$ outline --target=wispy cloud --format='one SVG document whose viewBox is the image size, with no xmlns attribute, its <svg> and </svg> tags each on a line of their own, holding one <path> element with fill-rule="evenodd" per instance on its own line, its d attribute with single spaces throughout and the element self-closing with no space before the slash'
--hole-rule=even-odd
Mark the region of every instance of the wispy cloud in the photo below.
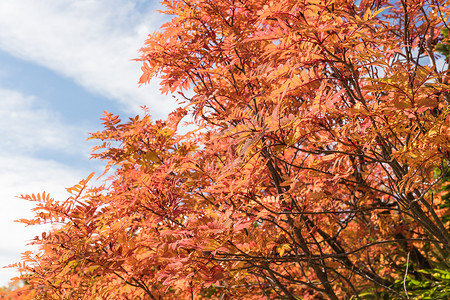
<svg viewBox="0 0 450 300">
<path fill-rule="evenodd" d="M 77 147 L 86 135 L 88 128 L 84 129 L 77 126 L 65 124 L 58 113 L 45 108 L 41 102 L 33 96 L 24 95 L 17 91 L 9 90 L 0 88 L 0 130 L 0 155 L 6 153 L 23 153 L 31 154 L 41 150 L 50 151 L 57 151 L 69 154 L 88 155 L 89 151 L 88 147 L 83 148 Z"/>
<path fill-rule="evenodd" d="M 172 98 L 159 95 L 157 82 L 153 82 L 150 86 L 138 87 L 137 82 L 140 75 L 140 63 L 130 61 L 136 57 L 148 34 L 156 30 L 163 22 L 162 16 L 153 11 L 159 6 L 145 5 L 149 1 L 105 0 L 58 0 L 2 0 L 0 4 L 0 48 L 14 55 L 46 67 L 69 77 L 88 90 L 121 102 L 125 110 L 132 112 L 139 111 L 138 106 L 143 105 L 150 106 L 156 118 L 166 114 L 175 106 Z"/>
</svg>

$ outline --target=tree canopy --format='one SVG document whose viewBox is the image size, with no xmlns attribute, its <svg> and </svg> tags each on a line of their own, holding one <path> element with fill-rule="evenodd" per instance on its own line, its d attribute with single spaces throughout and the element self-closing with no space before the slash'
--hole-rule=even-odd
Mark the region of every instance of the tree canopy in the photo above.
<svg viewBox="0 0 450 300">
<path fill-rule="evenodd" d="M 155 77 L 161 78 L 161 93 L 176 93 L 181 105 L 165 120 L 152 121 L 148 111 L 125 122 L 109 112 L 103 118 L 104 130 L 91 135 L 100 142 L 92 157 L 105 160 L 114 173 L 100 186 L 89 186 L 93 174 L 68 190 L 70 198 L 55 200 L 45 193 L 22 197 L 36 203 L 36 218 L 22 221 L 27 225 L 50 223 L 55 227 L 31 242 L 39 246 L 38 252 L 24 252 L 23 262 L 14 265 L 21 271 L 25 286 L 7 295 L 24 299 L 156 299 L 406 299 L 413 297 L 428 299 L 446 299 L 450 294 L 449 254 L 450 126 L 448 3 L 442 0 L 362 1 L 340 0 L 163 0 L 164 12 L 172 19 L 147 39 L 141 51 L 142 73 L 139 84 L 145 84 Z M 187 133 L 178 133 L 186 114 L 194 117 Z"/>
</svg>

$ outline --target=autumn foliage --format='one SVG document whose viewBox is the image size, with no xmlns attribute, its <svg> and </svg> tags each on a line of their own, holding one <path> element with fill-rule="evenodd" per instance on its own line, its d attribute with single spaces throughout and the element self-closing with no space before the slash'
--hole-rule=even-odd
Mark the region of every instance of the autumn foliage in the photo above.
<svg viewBox="0 0 450 300">
<path fill-rule="evenodd" d="M 450 178 L 450 104 L 448 64 L 448 32 L 449 4 L 443 0 L 361 1 L 339 0 L 250 0 L 168 0 L 163 2 L 165 12 L 173 18 L 147 39 L 139 60 L 143 62 L 140 84 L 146 84 L 155 76 L 161 78 L 162 93 L 177 93 L 182 106 L 163 121 L 152 121 L 148 112 L 124 122 L 113 114 L 105 113 L 103 131 L 91 134 L 102 144 L 94 149 L 93 157 L 106 160 L 114 175 L 97 188 L 87 184 L 94 174 L 68 190 L 70 197 L 65 200 L 54 200 L 45 193 L 22 197 L 36 202 L 36 219 L 20 220 L 26 224 L 52 223 L 55 228 L 32 241 L 39 246 L 39 251 L 24 253 L 23 262 L 17 264 L 26 285 L 14 293 L 23 299 L 257 299 L 337 299 L 364 298 L 368 295 L 388 299 L 401 299 L 423 294 L 419 282 L 436 298 L 450 296 L 450 289 L 444 275 L 450 267 L 448 259 L 450 250 L 448 182 Z M 186 134 L 177 133 L 185 115 L 192 115 L 194 120 Z"/>
</svg>

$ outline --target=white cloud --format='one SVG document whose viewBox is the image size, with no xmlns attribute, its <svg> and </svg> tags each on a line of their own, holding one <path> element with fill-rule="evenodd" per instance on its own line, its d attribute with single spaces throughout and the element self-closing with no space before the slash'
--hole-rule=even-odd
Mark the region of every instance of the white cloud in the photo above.
<svg viewBox="0 0 450 300">
<path fill-rule="evenodd" d="M 155 7 L 145 7 L 143 1 L 117 0 L 1 0 L 0 5 L 0 48 L 11 54 L 49 68 L 72 79 L 88 90 L 121 102 L 127 111 L 137 112 L 140 105 L 148 105 L 155 117 L 166 115 L 174 106 L 174 101 L 169 97 L 159 95 L 157 82 L 138 88 L 137 83 L 140 73 L 140 63 L 129 61 L 138 56 L 138 51 L 149 34 L 158 29 L 163 21 L 162 16 L 154 11 Z"/>
<path fill-rule="evenodd" d="M 32 153 L 41 150 L 49 150 L 63 152 L 69 154 L 80 154 L 85 156 L 89 156 L 89 149 L 86 143 L 84 147 L 75 146 L 82 142 L 88 130 L 71 125 L 64 124 L 61 120 L 59 114 L 43 107 L 35 97 L 31 96 L 26 96 L 16 91 L 9 90 L 0 88 L 0 129 L 0 153 Z"/>
<path fill-rule="evenodd" d="M 44 228 L 37 226 L 33 226 L 25 227 L 24 224 L 12 222 L 17 219 L 30 218 L 33 216 L 31 209 L 33 207 L 32 203 L 16 198 L 21 194 L 39 193 L 43 191 L 49 192 L 56 199 L 63 199 L 68 196 L 64 188 L 74 185 L 82 178 L 87 176 L 89 173 L 83 170 L 70 168 L 62 164 L 49 160 L 41 160 L 32 158 L 22 155 L 16 155 L 9 153 L 2 153 L 0 156 L 0 180 L 2 188 L 0 190 L 0 203 L 2 208 L 0 212 L 0 241 L 0 286 L 7 284 L 9 279 L 19 274 L 13 269 L 1 267 L 20 261 L 20 253 L 32 249 L 25 244 L 34 237 L 42 232 Z"/>
</svg>

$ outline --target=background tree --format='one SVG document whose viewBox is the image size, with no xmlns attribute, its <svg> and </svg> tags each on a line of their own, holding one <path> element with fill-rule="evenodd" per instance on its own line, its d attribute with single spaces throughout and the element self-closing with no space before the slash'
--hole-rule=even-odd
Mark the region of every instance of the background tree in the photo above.
<svg viewBox="0 0 450 300">
<path fill-rule="evenodd" d="M 162 93 L 178 92 L 184 104 L 164 121 L 153 122 L 147 114 L 124 123 L 108 112 L 104 118 L 105 129 L 91 136 L 105 142 L 95 149 L 93 156 L 107 161 L 117 171 L 102 187 L 88 188 L 88 178 L 69 190 L 71 197 L 64 201 L 55 201 L 45 194 L 23 197 L 37 203 L 35 220 L 21 220 L 27 224 L 50 222 L 57 226 L 34 241 L 41 248 L 38 253 L 25 252 L 23 263 L 16 264 L 28 284 L 16 293 L 35 293 L 45 299 L 75 298 L 136 299 L 342 299 L 371 297 L 406 298 L 410 296 L 447 298 L 450 242 L 448 219 L 449 207 L 445 192 L 449 172 L 450 134 L 448 63 L 439 53 L 446 55 L 448 25 L 449 7 L 445 1 L 355 1 L 339 0 L 281 1 L 185 0 L 162 2 L 173 19 L 150 37 L 142 50 L 143 72 L 140 83 L 145 85 L 154 75 L 162 78 Z M 187 113 L 193 115 L 195 129 L 184 135 L 176 134 L 178 124 Z"/>
</svg>

